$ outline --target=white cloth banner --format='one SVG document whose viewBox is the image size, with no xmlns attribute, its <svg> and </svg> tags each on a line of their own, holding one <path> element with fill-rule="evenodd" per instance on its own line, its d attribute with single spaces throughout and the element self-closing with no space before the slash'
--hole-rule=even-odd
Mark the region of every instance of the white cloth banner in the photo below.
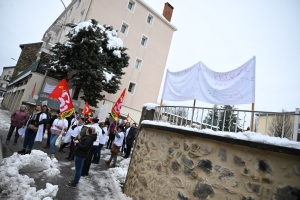
<svg viewBox="0 0 300 200">
<path fill-rule="evenodd" d="M 105 104 L 100 106 L 98 116 L 99 122 L 105 122 L 106 117 L 108 108 L 108 104 Z"/>
<path fill-rule="evenodd" d="M 254 57 L 241 66 L 231 71 L 225 72 L 216 72 L 210 69 L 200 62 L 191 67 L 181 71 L 173 72 L 167 71 L 164 88 L 162 96 L 163 100 L 177 101 L 194 100 L 194 99 L 205 102 L 220 105 L 233 105 L 253 103 L 255 102 L 255 57 Z"/>
<path fill-rule="evenodd" d="M 43 92 L 51 94 L 50 93 L 55 89 L 56 85 L 54 85 L 54 86 L 47 83 L 46 82 Z M 70 95 L 72 94 L 72 89 L 69 89 Z"/>
</svg>

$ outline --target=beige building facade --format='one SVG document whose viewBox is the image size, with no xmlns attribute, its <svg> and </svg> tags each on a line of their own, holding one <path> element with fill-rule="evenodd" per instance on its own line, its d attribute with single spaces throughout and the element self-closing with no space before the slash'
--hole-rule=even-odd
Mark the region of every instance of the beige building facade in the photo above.
<svg viewBox="0 0 300 200">
<path fill-rule="evenodd" d="M 121 82 L 120 89 L 116 94 L 109 94 L 105 93 L 106 99 L 108 106 L 108 113 L 124 89 L 127 89 L 122 108 L 121 113 L 125 116 L 129 113 L 132 119 L 138 123 L 140 116 L 143 104 L 148 103 L 156 103 L 160 88 L 164 71 L 168 56 L 173 34 L 177 29 L 170 22 L 172 14 L 173 8 L 170 4 L 166 3 L 164 10 L 165 16 L 158 13 L 143 1 L 139 0 L 112 0 L 108 1 L 102 0 L 73 0 L 66 9 L 49 28 L 45 33 L 43 39 L 42 51 L 48 52 L 51 45 L 58 41 L 64 43 L 67 39 L 66 35 L 68 31 L 68 27 L 61 26 L 62 24 L 71 23 L 78 23 L 92 19 L 97 20 L 101 25 L 108 24 L 114 27 L 118 32 L 119 37 L 123 40 L 124 46 L 128 49 L 126 52 L 130 57 L 129 66 L 124 69 L 125 74 L 122 78 Z M 83 108 L 85 102 L 81 101 L 80 105 Z M 97 111 L 99 108 L 91 108 Z M 102 105 L 101 101 L 98 106 Z"/>
<path fill-rule="evenodd" d="M 3 67 L 3 69 L 0 79 L 0 97 L 3 97 L 7 90 L 8 85 L 11 80 L 13 72 L 14 72 L 15 66 L 9 66 L 7 67 Z"/>
</svg>

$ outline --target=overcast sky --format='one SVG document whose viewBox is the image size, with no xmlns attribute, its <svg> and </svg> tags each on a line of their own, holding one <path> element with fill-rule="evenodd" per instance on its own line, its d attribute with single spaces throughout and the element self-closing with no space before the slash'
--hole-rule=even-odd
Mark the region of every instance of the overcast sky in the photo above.
<svg viewBox="0 0 300 200">
<path fill-rule="evenodd" d="M 250 1 L 242 0 L 190 0 L 186 1 L 178 0 L 170 0 L 168 1 L 174 8 L 171 23 L 179 29 L 174 33 L 166 68 L 175 71 L 187 68 L 201 61 L 208 67 L 215 71 L 222 72 L 231 70 L 240 66 L 256 55 L 256 96 L 255 109 L 265 111 L 279 111 L 283 110 L 294 111 L 296 107 L 300 107 L 300 0 L 254 0 Z M 14 66 L 17 62 L 9 58 L 17 59 L 20 54 L 20 44 L 39 42 L 46 30 L 64 9 L 60 0 L 0 0 L 0 46 L 0 73 L 3 66 Z M 143 0 L 154 9 L 161 14 L 166 0 Z M 247 105 L 237 105 L 236 107 L 242 109 L 251 109 L 251 104 Z M 213 106 L 208 104 L 197 101 L 196 106 Z M 72 0 L 64 0 L 65 4 L 69 4 Z M 183 102 L 191 105 L 191 102 Z"/>
</svg>

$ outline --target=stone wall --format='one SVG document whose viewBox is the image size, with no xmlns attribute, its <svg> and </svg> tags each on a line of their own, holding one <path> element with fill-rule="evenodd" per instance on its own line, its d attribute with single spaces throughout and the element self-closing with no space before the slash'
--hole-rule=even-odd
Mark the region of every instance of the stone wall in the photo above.
<svg viewBox="0 0 300 200">
<path fill-rule="evenodd" d="M 38 51 L 41 47 L 42 46 L 42 42 L 37 42 L 39 43 L 25 44 L 20 45 L 20 47 L 22 50 L 15 68 L 13 76 L 14 77 L 20 72 L 25 70 L 27 68 L 34 62 L 36 61 L 37 57 L 36 55 Z"/>
<path fill-rule="evenodd" d="M 146 124 L 141 124 L 139 133 L 128 171 L 124 188 L 125 194 L 131 197 L 135 200 L 158 200 L 177 199 L 181 200 L 196 199 L 202 200 L 209 199 L 240 199 L 244 200 L 263 199 L 275 199 L 280 200 L 295 199 L 299 199 L 300 193 L 300 150 L 261 144 L 246 141 L 242 142 L 238 140 L 230 138 L 225 138 L 187 131 L 168 127 L 164 127 Z"/>
</svg>

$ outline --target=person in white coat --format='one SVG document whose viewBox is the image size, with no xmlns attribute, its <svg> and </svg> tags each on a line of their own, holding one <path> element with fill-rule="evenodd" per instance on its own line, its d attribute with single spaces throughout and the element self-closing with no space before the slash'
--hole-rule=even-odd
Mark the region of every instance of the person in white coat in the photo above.
<svg viewBox="0 0 300 200">
<path fill-rule="evenodd" d="M 59 150 L 59 152 L 61 152 L 65 153 L 63 149 L 69 144 L 70 144 L 71 140 L 71 134 L 73 131 L 71 127 L 73 126 L 74 128 L 74 124 L 76 127 L 78 123 L 78 119 L 77 121 L 76 117 L 73 117 L 70 124 L 69 129 L 68 129 L 63 141 L 63 142 L 60 147 Z"/>
<path fill-rule="evenodd" d="M 100 123 L 100 127 L 102 130 L 102 134 L 100 136 L 99 144 L 97 149 L 94 154 L 93 157 L 92 163 L 95 164 L 99 164 L 99 162 L 101 154 L 101 150 L 104 145 L 106 142 L 107 133 L 108 123 L 106 122 L 102 122 Z"/>
<path fill-rule="evenodd" d="M 118 154 L 123 143 L 124 135 L 125 137 L 124 130 L 124 126 L 120 125 L 119 125 L 117 129 L 117 133 L 115 134 L 115 138 L 113 142 L 111 153 L 111 156 L 109 160 L 105 161 L 106 164 L 109 165 L 109 168 L 113 168 L 116 167 L 117 157 Z M 110 164 L 113 159 L 113 163 L 111 166 Z"/>
<path fill-rule="evenodd" d="M 55 119 L 50 130 L 51 131 L 50 144 L 50 150 L 51 158 L 55 158 L 55 153 L 56 147 L 55 145 L 56 141 L 60 134 L 61 134 L 62 130 L 66 130 L 68 127 L 68 120 L 66 119 L 62 120 L 61 115 L 62 114 L 59 114 L 57 119 Z"/>
</svg>

